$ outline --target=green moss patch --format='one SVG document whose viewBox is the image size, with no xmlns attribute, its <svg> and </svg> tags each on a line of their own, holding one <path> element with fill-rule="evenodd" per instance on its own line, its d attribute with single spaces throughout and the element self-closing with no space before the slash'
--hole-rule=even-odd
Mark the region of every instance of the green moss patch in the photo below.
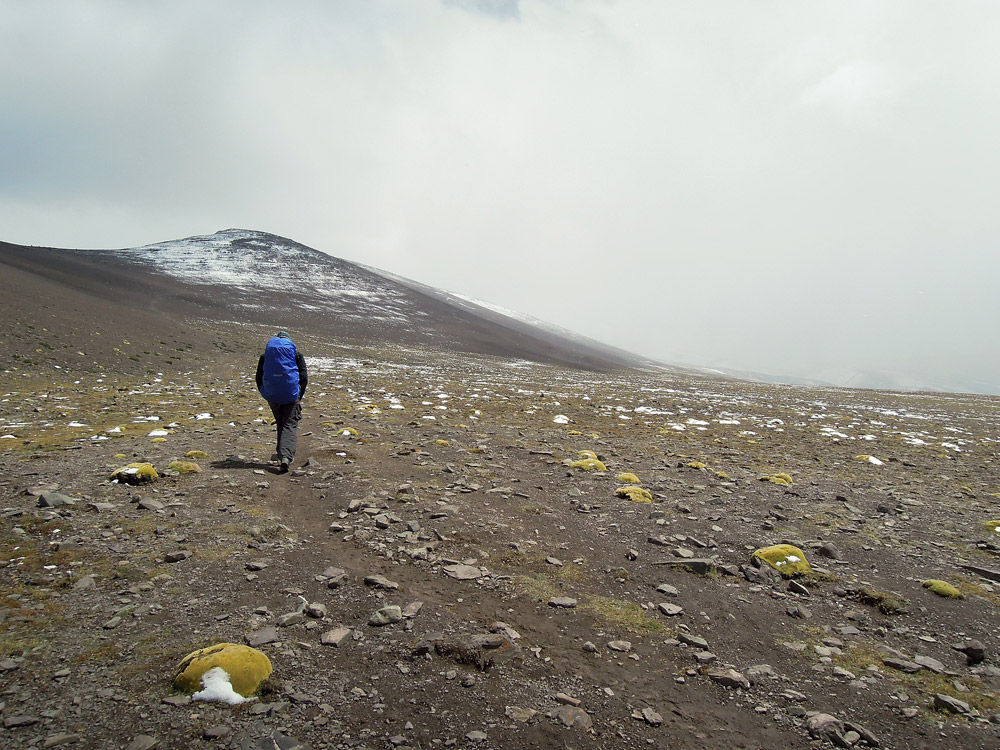
<svg viewBox="0 0 1000 750">
<path fill-rule="evenodd" d="M 789 578 L 809 574 L 811 569 L 803 551 L 794 545 L 786 544 L 781 544 L 755 550 L 753 557 L 762 561 L 781 573 L 782 577 Z"/>
<path fill-rule="evenodd" d="M 602 472 L 607 471 L 607 468 L 603 462 L 595 458 L 587 458 L 569 463 L 571 468 L 578 468 L 587 471 L 598 471 Z"/>
<path fill-rule="evenodd" d="M 902 614 L 907 610 L 908 606 L 907 600 L 899 595 L 880 591 L 869 587 L 862 587 L 856 591 L 855 597 L 863 603 L 874 607 L 884 614 L 889 615 Z"/>
<path fill-rule="evenodd" d="M 169 463 L 168 467 L 170 470 L 180 474 L 200 473 L 202 469 L 196 462 L 176 460 Z"/>
<path fill-rule="evenodd" d="M 639 605 L 607 597 L 593 596 L 587 596 L 579 608 L 592 613 L 602 619 L 608 628 L 639 634 L 662 634 L 667 632 L 667 628 Z"/>
<path fill-rule="evenodd" d="M 776 474 L 761 476 L 759 481 L 767 481 L 778 485 L 789 486 L 794 483 L 792 477 L 786 473 L 774 473 Z"/>
<path fill-rule="evenodd" d="M 209 455 L 205 452 L 200 450 L 192 450 L 185 453 L 185 458 L 196 460 L 201 460 L 208 459 Z"/>
<path fill-rule="evenodd" d="M 947 598 L 960 599 L 964 599 L 965 595 L 956 587 L 944 581 L 935 579 L 930 579 L 923 582 L 923 587 L 928 589 L 939 596 Z"/>
<path fill-rule="evenodd" d="M 623 486 L 616 489 L 616 496 L 626 498 L 638 503 L 652 503 L 652 494 L 647 490 L 637 486 Z"/>
</svg>

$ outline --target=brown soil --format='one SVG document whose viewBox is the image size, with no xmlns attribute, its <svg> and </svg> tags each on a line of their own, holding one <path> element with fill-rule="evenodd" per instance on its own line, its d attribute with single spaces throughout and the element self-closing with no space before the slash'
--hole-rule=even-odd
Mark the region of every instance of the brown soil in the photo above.
<svg viewBox="0 0 1000 750">
<path fill-rule="evenodd" d="M 999 569 L 997 539 L 983 524 L 997 518 L 997 399 L 774 387 L 627 371 L 604 375 L 424 349 L 349 346 L 306 330 L 292 332 L 313 369 L 296 463 L 290 475 L 278 475 L 271 460 L 273 432 L 251 381 L 257 353 L 270 328 L 214 322 L 179 307 L 168 317 L 135 301 L 10 269 L 0 282 L 9 313 L 0 323 L 0 344 L 11 357 L 1 377 L 0 439 L 0 608 L 0 746 L 22 748 L 73 740 L 73 747 L 127 747 L 143 734 L 164 747 L 249 747 L 276 732 L 314 747 L 800 748 L 810 745 L 806 712 L 820 711 L 866 727 L 888 748 L 1000 747 L 992 716 L 1000 710 L 997 664 L 1000 589 L 960 565 Z M 235 707 L 213 703 L 168 704 L 173 668 L 190 650 L 219 642 L 238 642 L 295 609 L 301 599 L 326 605 L 328 615 L 278 630 L 278 640 L 262 646 L 275 671 L 258 700 Z M 797 594 L 780 578 L 753 582 L 752 550 L 787 540 L 801 547 L 817 572 Z M 500 621 L 518 633 L 510 653 L 485 670 L 446 652 L 417 653 L 431 633 L 448 643 L 495 630 Z M 141 488 L 110 483 L 108 474 L 129 461 L 150 460 L 159 470 L 191 450 L 205 451 L 201 474 L 169 475 Z M 883 664 L 878 647 L 938 659 L 948 672 L 905 674 Z M 742 690 L 715 683 L 708 673 L 725 665 L 747 675 L 763 663 L 773 669 Z M 417 616 L 383 628 L 367 624 L 381 605 L 424 603 Z M 651 506 L 615 496 L 619 472 L 634 472 L 655 499 Z M 904 613 L 888 615 L 861 600 L 862 585 L 906 599 Z M 686 550 L 719 563 L 719 574 L 701 576 L 671 565 Z M 52 487 L 79 500 L 73 507 L 45 509 L 25 490 Z M 565 727 L 559 693 L 579 701 L 593 728 Z M 951 581 L 967 593 L 962 600 L 939 598 L 921 585 L 930 578 Z M 701 665 L 693 648 L 676 643 L 683 632 L 705 638 L 717 661 Z M 936 693 L 971 703 L 971 718 L 933 709 Z M 609 469 L 602 473 L 570 468 L 581 450 L 593 450 Z M 988 658 L 974 667 L 952 645 L 981 640 Z M 453 580 L 444 568 L 462 562 L 483 568 L 479 580 Z M 321 635 L 340 625 L 355 630 L 339 647 L 321 645 Z M 333 565 L 348 572 L 342 586 L 331 590 L 320 574 Z M 364 585 L 369 575 L 383 575 L 400 585 L 392 592 Z M 633 716 L 649 707 L 663 718 L 659 727 Z M 165 442 L 152 442 L 149 431 L 176 423 Z M 549 606 L 554 595 L 577 599 L 575 610 Z M 781 471 L 793 477 L 790 487 L 760 480 Z M 833 542 L 843 559 L 823 559 L 817 550 Z M 222 739 L 202 740 L 206 728 L 229 727 Z M 661 601 L 684 607 L 677 617 L 659 613 Z M 525 721 L 512 719 L 513 707 L 539 712 Z M 160 501 L 161 510 L 141 510 L 138 499 Z M 629 653 L 608 648 L 617 639 L 631 642 Z M 177 550 L 193 553 L 177 563 L 165 562 Z M 677 587 L 674 598 L 656 590 L 662 583 Z"/>
</svg>

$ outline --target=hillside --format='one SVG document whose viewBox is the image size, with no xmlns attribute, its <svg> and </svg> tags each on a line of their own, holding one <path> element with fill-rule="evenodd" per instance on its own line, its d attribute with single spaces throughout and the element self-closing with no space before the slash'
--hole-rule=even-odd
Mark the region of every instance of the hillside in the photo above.
<svg viewBox="0 0 1000 750">
<path fill-rule="evenodd" d="M 213 250 L 177 243 L 123 251 L 63 251 L 2 247 L 0 343 L 9 354 L 0 377 L 0 671 L 0 743 L 3 747 L 502 748 L 769 747 L 994 748 L 1000 746 L 1000 576 L 998 434 L 1000 399 L 753 384 L 627 364 L 601 348 L 578 350 L 572 336 L 554 341 L 474 311 L 374 272 L 271 239 L 223 233 Z M 298 453 L 291 474 L 277 475 L 270 416 L 252 384 L 257 354 L 277 324 L 290 329 L 311 368 Z M 175 666 L 192 650 L 225 642 L 254 645 L 275 669 L 255 700 L 239 705 L 197 702 L 172 687 Z M 789 579 L 752 554 L 780 543 L 793 543 L 812 569 Z M 141 460 L 155 465 L 160 477 L 137 487 L 108 480 L 114 470 Z M 279 263 L 297 309 L 276 304 L 270 268 Z M 169 464 L 190 454 L 199 471 Z"/>
<path fill-rule="evenodd" d="M 336 258 L 287 239 L 260 232 L 234 229 L 208 235 L 120 250 L 73 250 L 26 247 L 0 243 L 0 263 L 48 284 L 54 283 L 97 298 L 101 302 L 154 313 L 179 320 L 189 317 L 278 325 L 330 339 L 364 344 L 389 343 L 495 355 L 602 371 L 645 364 L 642 358 L 551 327 L 545 328 L 391 274 Z"/>
</svg>

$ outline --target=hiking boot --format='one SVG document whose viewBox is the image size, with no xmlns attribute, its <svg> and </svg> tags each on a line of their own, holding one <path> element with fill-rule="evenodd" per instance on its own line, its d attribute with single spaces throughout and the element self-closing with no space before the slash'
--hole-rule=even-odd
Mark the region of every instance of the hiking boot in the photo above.
<svg viewBox="0 0 1000 750">
<path fill-rule="evenodd" d="M 289 466 L 288 462 L 282 461 L 280 465 L 279 473 L 283 474 L 288 472 L 289 470 Z"/>
</svg>

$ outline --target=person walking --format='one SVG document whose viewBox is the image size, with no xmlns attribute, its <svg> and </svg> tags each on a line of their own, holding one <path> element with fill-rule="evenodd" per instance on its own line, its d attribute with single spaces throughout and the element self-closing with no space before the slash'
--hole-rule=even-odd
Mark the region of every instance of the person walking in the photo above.
<svg viewBox="0 0 1000 750">
<path fill-rule="evenodd" d="M 302 415 L 301 400 L 305 392 L 308 381 L 308 374 L 305 360 L 285 331 L 281 330 L 268 340 L 264 353 L 259 358 L 256 375 L 256 382 L 259 392 L 268 403 L 276 423 L 277 435 L 277 453 L 280 464 L 280 473 L 286 473 L 294 458 L 297 445 L 297 427 Z"/>
</svg>

